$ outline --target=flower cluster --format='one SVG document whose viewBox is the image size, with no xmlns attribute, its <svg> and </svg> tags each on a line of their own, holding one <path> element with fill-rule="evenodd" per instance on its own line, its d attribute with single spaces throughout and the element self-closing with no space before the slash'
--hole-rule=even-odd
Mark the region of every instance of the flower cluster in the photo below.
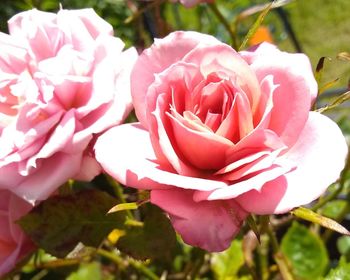
<svg viewBox="0 0 350 280">
<path fill-rule="evenodd" d="M 158 39 L 139 56 L 134 48 L 123 51 L 124 43 L 113 35 L 113 28 L 91 9 L 78 10 L 60 10 L 57 14 L 32 10 L 18 14 L 9 20 L 9 34 L 0 33 L 0 215 L 2 226 L 0 232 L 0 275 L 9 271 L 17 262 L 34 249 L 33 245 L 14 222 L 37 204 L 54 194 L 59 187 L 70 179 L 90 181 L 103 170 L 125 186 L 150 190 L 151 202 L 166 211 L 174 227 L 186 243 L 211 251 L 221 251 L 227 248 L 249 214 L 279 214 L 315 200 L 337 179 L 344 165 L 347 147 L 344 137 L 336 124 L 324 115 L 310 111 L 317 94 L 317 85 L 308 59 L 305 55 L 282 52 L 276 46 L 264 43 L 250 50 L 238 52 L 211 36 L 193 32 L 174 32 L 162 39 Z M 134 106 L 139 123 L 122 124 Z M 189 7 L 201 1 L 179 1 Z"/>
<path fill-rule="evenodd" d="M 113 36 L 112 26 L 99 17 L 91 8 L 82 10 L 61 10 L 56 14 L 33 10 L 18 14 L 9 20 L 10 35 L 0 33 L 0 103 L 0 189 L 6 190 L 33 204 L 48 197 L 61 185 L 71 178 L 88 181 L 101 172 L 101 168 L 95 159 L 92 148 L 97 136 L 107 129 L 122 122 L 132 109 L 130 90 L 130 72 L 138 54 L 134 48 L 123 51 L 124 45 L 121 40 Z M 11 210 L 5 205 L 4 213 L 12 219 L 14 210 L 11 203 Z M 13 258 L 21 254 L 8 254 L 9 264 L 13 263 Z M 14 237 L 1 234 L 0 240 Z M 15 242 L 22 244 L 22 237 Z"/>
</svg>

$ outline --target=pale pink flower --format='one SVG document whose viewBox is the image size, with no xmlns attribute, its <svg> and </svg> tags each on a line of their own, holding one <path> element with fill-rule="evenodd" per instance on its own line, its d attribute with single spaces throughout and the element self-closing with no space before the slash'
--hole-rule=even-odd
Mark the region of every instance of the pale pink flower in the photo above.
<svg viewBox="0 0 350 280">
<path fill-rule="evenodd" d="M 41 200 L 46 198 L 62 184 L 71 178 L 90 180 L 100 172 L 100 167 L 94 158 L 91 148 L 95 135 L 114 125 L 121 124 L 132 108 L 130 90 L 130 72 L 137 57 L 136 49 L 132 48 L 123 52 L 124 45 L 121 40 L 113 36 L 112 26 L 99 17 L 92 9 L 74 10 L 60 10 L 57 14 L 39 11 L 35 9 L 15 15 L 9 22 L 10 36 L 0 32 L 0 189 L 8 189 L 29 201 Z"/>
<path fill-rule="evenodd" d="M 215 1 L 213 0 L 169 0 L 174 3 L 177 2 L 179 2 L 187 8 L 190 8 L 195 6 L 201 3 L 211 3 Z"/>
<path fill-rule="evenodd" d="M 135 110 L 140 123 L 128 124 L 113 128 L 100 137 L 95 146 L 97 159 L 106 171 L 120 182 L 131 187 L 151 190 L 151 202 L 161 207 L 168 213 L 173 225 L 187 243 L 212 251 L 221 251 L 228 247 L 248 213 L 263 214 L 284 213 L 295 207 L 309 203 L 320 196 L 332 182 L 337 179 L 343 167 L 347 151 L 347 145 L 339 127 L 327 117 L 316 112 L 309 112 L 317 93 L 317 87 L 308 58 L 302 54 L 292 54 L 279 51 L 275 46 L 265 43 L 252 50 L 238 53 L 229 46 L 208 35 L 192 32 L 174 32 L 165 38 L 158 40 L 140 56 L 132 72 L 131 85 Z"/>
<path fill-rule="evenodd" d="M 14 268 L 16 264 L 29 254 L 34 251 L 35 247 L 32 242 L 28 239 L 16 223 L 19 218 L 29 212 L 32 206 L 27 202 L 6 190 L 0 190 L 0 277 Z"/>
</svg>

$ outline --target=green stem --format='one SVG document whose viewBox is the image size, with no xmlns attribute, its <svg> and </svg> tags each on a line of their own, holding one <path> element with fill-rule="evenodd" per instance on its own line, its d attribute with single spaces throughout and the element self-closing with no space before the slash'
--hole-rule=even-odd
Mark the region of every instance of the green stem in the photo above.
<svg viewBox="0 0 350 280">
<path fill-rule="evenodd" d="M 269 238 L 267 234 L 262 234 L 261 237 L 260 246 L 258 247 L 259 261 L 259 267 L 261 278 L 262 280 L 266 280 L 269 279 L 269 271 L 268 267 L 269 263 L 268 261 L 269 251 Z"/>
<path fill-rule="evenodd" d="M 158 1 L 149 2 L 151 3 L 145 6 L 145 7 L 140 9 L 135 13 L 129 17 L 124 21 L 124 24 L 128 24 L 132 22 L 141 16 L 143 13 L 152 8 L 160 5 L 164 2 L 166 1 L 164 0 L 156 0 Z"/>
<path fill-rule="evenodd" d="M 229 34 L 232 42 L 232 47 L 235 49 L 237 49 L 236 35 L 232 28 L 231 28 L 230 24 L 225 18 L 218 8 L 215 3 L 211 3 L 207 5 L 209 6 L 209 7 L 218 19 L 223 25 Z"/>
<path fill-rule="evenodd" d="M 108 176 L 107 175 L 107 179 L 109 183 L 112 187 L 116 196 L 120 201 L 122 203 L 127 203 L 126 198 L 125 200 L 124 194 L 122 188 L 112 177 Z M 127 213 L 128 218 L 133 219 L 134 219 L 134 217 L 131 211 L 127 209 L 126 211 L 125 209 L 126 215 Z"/>
<path fill-rule="evenodd" d="M 142 264 L 142 263 L 131 258 L 128 258 L 127 263 L 129 264 L 137 270 L 144 274 L 144 275 L 148 277 L 148 279 L 155 280 L 160 280 L 160 278 L 146 266 Z M 98 249 L 97 249 L 96 253 L 110 260 L 114 263 L 119 267 L 121 267 L 125 266 L 123 259 L 117 254 L 114 253 L 100 248 Z"/>
<path fill-rule="evenodd" d="M 134 268 L 139 270 L 140 271 L 150 279 L 153 280 L 160 280 L 160 279 L 154 272 L 147 268 L 148 267 L 144 265 L 140 262 L 133 259 L 129 259 L 128 261 Z"/>
<path fill-rule="evenodd" d="M 98 248 L 96 251 L 97 254 L 108 259 L 114 263 L 119 267 L 123 267 L 124 266 L 123 261 L 120 257 L 120 256 L 104 249 Z"/>
<path fill-rule="evenodd" d="M 268 229 L 267 227 L 267 232 L 271 242 L 273 251 L 273 255 L 280 272 L 283 279 L 286 280 L 294 280 L 294 277 L 291 271 L 286 258 L 283 254 L 279 248 L 279 244 L 275 234 L 272 228 L 271 224 L 270 223 Z"/>
</svg>

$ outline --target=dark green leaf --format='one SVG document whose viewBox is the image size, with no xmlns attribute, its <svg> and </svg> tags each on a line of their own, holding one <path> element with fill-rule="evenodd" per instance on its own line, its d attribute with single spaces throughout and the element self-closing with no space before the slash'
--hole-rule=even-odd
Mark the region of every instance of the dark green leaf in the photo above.
<svg viewBox="0 0 350 280">
<path fill-rule="evenodd" d="M 135 226 L 127 228 L 126 234 L 119 239 L 116 245 L 118 249 L 137 259 L 144 260 L 149 258 L 156 259 L 169 259 L 176 244 L 176 236 L 168 218 L 164 214 L 158 207 L 149 204 L 142 207 L 145 212 L 144 227 L 135 227 Z"/>
<path fill-rule="evenodd" d="M 293 272 L 296 276 L 302 279 L 316 279 L 321 276 L 322 276 L 328 264 L 328 255 L 325 246 L 320 238 L 311 232 L 304 226 L 296 222 L 294 222 L 282 239 L 281 248 L 283 253 L 291 263 Z"/>
<path fill-rule="evenodd" d="M 118 201 L 106 193 L 101 191 L 90 189 L 70 195 L 52 197 L 43 202 L 32 210 L 29 214 L 20 219 L 19 223 L 22 228 L 33 241 L 47 252 L 58 257 L 64 257 L 80 242 L 86 245 L 95 247 L 99 245 L 103 239 L 107 236 L 110 231 L 123 225 L 125 218 L 123 212 L 113 213 L 107 216 L 106 214 L 110 208 L 118 203 Z"/>
</svg>

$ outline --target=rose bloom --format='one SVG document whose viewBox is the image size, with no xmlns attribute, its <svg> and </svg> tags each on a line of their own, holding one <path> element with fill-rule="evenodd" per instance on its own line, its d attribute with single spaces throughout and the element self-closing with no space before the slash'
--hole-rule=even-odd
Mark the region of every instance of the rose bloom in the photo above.
<svg viewBox="0 0 350 280">
<path fill-rule="evenodd" d="M 15 267 L 16 263 L 32 252 L 36 248 L 33 244 L 24 234 L 15 222 L 22 216 L 29 212 L 32 206 L 27 202 L 7 190 L 0 190 L 0 277 Z"/>
<path fill-rule="evenodd" d="M 174 3 L 177 2 L 179 2 L 187 8 L 189 8 L 194 7 L 194 6 L 199 4 L 200 3 L 211 3 L 215 1 L 213 0 L 169 0 Z"/>
<path fill-rule="evenodd" d="M 51 193 L 70 178 L 90 180 L 100 172 L 101 168 L 94 158 L 91 147 L 94 140 L 94 134 L 100 133 L 106 129 L 123 121 L 132 108 L 130 89 L 130 72 L 138 54 L 134 48 L 122 52 L 124 45 L 121 40 L 113 36 L 112 26 L 99 17 L 92 9 L 74 10 L 61 10 L 56 14 L 39 11 L 35 9 L 15 15 L 9 22 L 10 36 L 0 32 L 0 189 L 8 189 L 31 202 L 47 198 Z"/>
<path fill-rule="evenodd" d="M 347 151 L 347 145 L 340 129 L 331 119 L 316 112 L 309 111 L 316 98 L 317 87 L 308 58 L 302 54 L 291 54 L 279 51 L 274 45 L 264 43 L 252 50 L 238 53 L 229 46 L 208 35 L 192 32 L 175 32 L 157 41 L 140 56 L 132 72 L 131 84 L 134 106 L 140 123 L 126 124 L 109 130 L 99 138 L 95 146 L 97 159 L 108 173 L 125 185 L 141 189 L 151 189 L 151 202 L 162 208 L 168 213 L 174 227 L 180 234 L 185 242 L 212 251 L 221 251 L 228 247 L 248 213 L 261 214 L 275 214 L 284 213 L 295 207 L 309 203 L 324 193 L 328 185 L 337 179 L 343 167 Z"/>
</svg>

